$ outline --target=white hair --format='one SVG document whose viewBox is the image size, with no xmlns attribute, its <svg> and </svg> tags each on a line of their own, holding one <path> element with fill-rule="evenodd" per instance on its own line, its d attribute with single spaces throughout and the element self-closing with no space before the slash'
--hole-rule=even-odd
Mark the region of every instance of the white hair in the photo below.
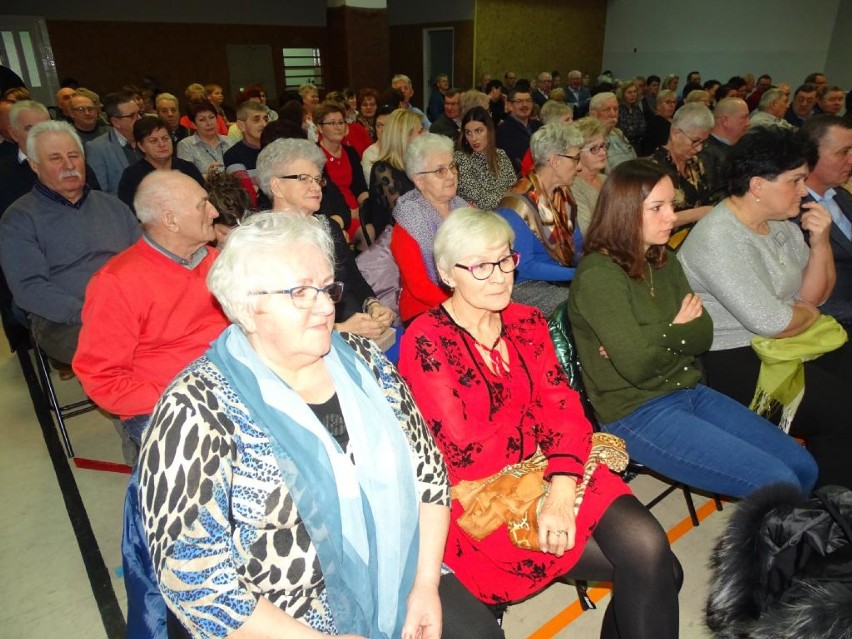
<svg viewBox="0 0 852 639">
<path fill-rule="evenodd" d="M 207 278 L 208 289 L 219 302 L 228 318 L 245 330 L 244 320 L 253 312 L 256 298 L 255 292 L 267 288 L 273 281 L 276 270 L 273 265 L 284 255 L 293 254 L 294 245 L 311 245 L 319 250 L 330 269 L 334 269 L 334 244 L 328 229 L 328 221 L 317 216 L 308 216 L 285 212 L 266 211 L 247 216 L 238 228 L 233 230 Z M 281 284 L 275 280 L 276 287 Z"/>
<path fill-rule="evenodd" d="M 598 109 L 602 107 L 603 103 L 612 99 L 618 99 L 614 92 L 600 92 L 592 97 L 589 103 L 589 112 L 597 111 Z"/>
<path fill-rule="evenodd" d="M 530 143 L 530 152 L 537 167 L 546 163 L 549 158 L 555 154 L 562 153 L 572 148 L 581 148 L 584 142 L 582 134 L 572 125 L 560 124 L 556 123 L 543 126 L 533 134 Z"/>
<path fill-rule="evenodd" d="M 32 100 L 23 100 L 14 103 L 9 112 L 9 126 L 14 129 L 18 130 L 18 120 L 22 112 L 27 111 L 33 111 L 41 113 L 49 118 L 50 116 L 49 112 L 43 104 Z"/>
<path fill-rule="evenodd" d="M 676 111 L 672 120 L 672 128 L 677 128 L 684 132 L 695 131 L 708 131 L 712 129 L 714 125 L 714 118 L 712 112 L 705 105 L 695 102 L 686 104 Z"/>
<path fill-rule="evenodd" d="M 454 210 L 446 220 L 440 225 L 434 241 L 434 255 L 436 264 L 441 271 L 450 272 L 454 265 L 479 246 L 488 246 L 504 242 L 511 248 L 515 237 L 513 230 L 506 220 L 494 212 L 465 207 Z"/>
<path fill-rule="evenodd" d="M 326 157 L 316 144 L 304 139 L 292 138 L 286 139 L 278 139 L 264 147 L 257 158 L 256 167 L 259 187 L 268 197 L 273 198 L 271 186 L 271 179 L 282 172 L 286 171 L 286 167 L 293 162 L 301 159 L 314 164 L 321 173 L 326 161 Z"/>
<path fill-rule="evenodd" d="M 61 134 L 66 134 L 74 141 L 79 150 L 82 157 L 85 157 L 83 145 L 79 136 L 71 125 L 65 122 L 49 120 L 34 125 L 30 130 L 27 137 L 26 152 L 27 158 L 37 164 L 41 161 L 38 155 L 38 139 L 41 135 L 46 133 Z"/>
<path fill-rule="evenodd" d="M 408 146 L 405 153 L 405 169 L 408 176 L 413 180 L 415 175 L 425 170 L 428 159 L 433 155 L 439 153 L 448 153 L 451 157 L 453 153 L 453 140 L 445 136 L 432 133 L 429 133 L 415 137 Z"/>
</svg>

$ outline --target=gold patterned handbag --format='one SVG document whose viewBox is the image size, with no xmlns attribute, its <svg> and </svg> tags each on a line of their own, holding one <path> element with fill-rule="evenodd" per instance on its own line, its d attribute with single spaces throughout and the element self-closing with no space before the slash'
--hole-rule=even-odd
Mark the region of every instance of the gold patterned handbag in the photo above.
<svg viewBox="0 0 852 639">
<path fill-rule="evenodd" d="M 516 546 L 531 550 L 539 550 L 538 535 L 538 514 L 547 495 L 550 484 L 543 479 L 548 460 L 538 450 L 533 456 L 517 464 L 508 466 L 497 473 L 482 480 L 463 480 L 452 488 L 452 497 L 460 502 L 465 513 L 458 519 L 459 526 L 474 539 L 481 540 L 506 523 L 511 542 Z M 599 432 L 593 434 L 591 450 L 584 467 L 583 476 L 577 487 L 574 508 L 575 515 L 579 510 L 588 483 L 598 466 L 604 463 L 612 472 L 620 473 L 626 469 L 629 459 L 624 441 L 616 436 Z"/>
</svg>

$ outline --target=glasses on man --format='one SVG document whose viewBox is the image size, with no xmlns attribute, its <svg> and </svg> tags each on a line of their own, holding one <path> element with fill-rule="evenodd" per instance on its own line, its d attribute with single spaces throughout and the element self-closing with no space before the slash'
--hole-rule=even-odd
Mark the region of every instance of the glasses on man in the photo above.
<svg viewBox="0 0 852 639">
<path fill-rule="evenodd" d="M 703 146 L 707 138 L 691 138 L 686 132 L 681 129 L 676 129 L 683 135 L 689 139 L 691 144 L 691 147 L 696 150 L 700 150 Z"/>
<path fill-rule="evenodd" d="M 313 307 L 320 293 L 327 295 L 332 302 L 336 304 L 341 301 L 344 289 L 344 282 L 336 281 L 322 287 L 317 287 L 309 285 L 303 285 L 294 287 L 289 289 L 251 292 L 251 295 L 255 296 L 262 295 L 274 295 L 285 294 L 290 296 L 295 307 L 301 309 L 309 309 Z"/>
<path fill-rule="evenodd" d="M 583 148 L 582 150 L 594 155 L 599 153 L 603 151 L 608 151 L 610 144 L 609 142 L 604 142 L 599 144 Z"/>
<path fill-rule="evenodd" d="M 417 175 L 434 174 L 438 177 L 442 179 L 446 178 L 451 174 L 458 174 L 458 165 L 456 162 L 452 162 L 446 166 L 442 166 L 436 169 L 429 171 L 422 171 L 417 173 Z"/>
<path fill-rule="evenodd" d="M 275 176 L 279 179 L 297 180 L 300 183 L 304 185 L 308 185 L 312 182 L 316 183 L 321 188 L 325 187 L 327 183 L 326 179 L 321 175 L 314 176 L 307 174 L 293 174 L 291 175 Z"/>
<path fill-rule="evenodd" d="M 510 101 L 514 104 L 532 104 L 533 100 L 531 98 L 523 99 L 517 99 L 517 98 Z"/>
<path fill-rule="evenodd" d="M 346 122 L 342 120 L 338 121 L 329 121 L 321 122 L 320 124 L 324 126 L 342 127 L 346 125 Z"/>
<path fill-rule="evenodd" d="M 129 114 L 113 116 L 117 119 L 130 119 L 137 120 L 142 118 L 142 114 L 138 111 Z"/>
<path fill-rule="evenodd" d="M 72 111 L 79 113 L 93 113 L 97 110 L 96 109 L 95 107 L 89 107 L 80 106 L 76 107 L 72 107 Z"/>
<path fill-rule="evenodd" d="M 468 271 L 476 280 L 487 280 L 494 272 L 495 267 L 499 268 L 502 273 L 510 273 L 517 269 L 520 258 L 520 253 L 511 250 L 510 254 L 497 261 L 491 262 L 479 262 L 472 265 L 455 264 L 454 266 Z"/>
</svg>

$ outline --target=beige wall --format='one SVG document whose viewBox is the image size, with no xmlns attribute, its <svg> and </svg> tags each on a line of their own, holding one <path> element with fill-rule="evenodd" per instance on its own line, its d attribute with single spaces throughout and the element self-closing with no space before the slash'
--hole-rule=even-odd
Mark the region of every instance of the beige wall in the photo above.
<svg viewBox="0 0 852 639">
<path fill-rule="evenodd" d="M 501 80 L 505 71 L 514 69 L 521 77 L 534 78 L 542 71 L 560 70 L 564 82 L 569 70 L 576 68 L 595 76 L 601 71 L 607 7 L 607 0 L 528 0 L 521 2 L 514 0 L 477 0 L 475 18 L 474 70 L 476 77 L 486 72 Z"/>
</svg>

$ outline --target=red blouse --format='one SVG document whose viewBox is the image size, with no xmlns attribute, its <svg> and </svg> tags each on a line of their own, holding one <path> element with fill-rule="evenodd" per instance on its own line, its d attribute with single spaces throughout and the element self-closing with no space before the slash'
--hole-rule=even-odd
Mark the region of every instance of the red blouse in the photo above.
<svg viewBox="0 0 852 639">
<path fill-rule="evenodd" d="M 415 319 L 402 336 L 399 369 L 411 388 L 415 399 L 447 462 L 451 486 L 462 480 L 482 479 L 533 455 L 538 447 L 548 460 L 546 475 L 555 473 L 581 476 L 590 449 L 592 429 L 583 412 L 578 395 L 569 386 L 556 357 L 546 321 L 537 309 L 512 303 L 502 312 L 503 328 L 502 335 L 508 351 L 509 374 L 503 378 L 491 372 L 469 333 L 457 325 L 441 305 Z M 513 602 L 536 592 L 567 571 L 577 562 L 599 519 L 616 497 L 631 492 L 619 476 L 602 466 L 597 469 L 588 486 L 576 520 L 576 544 L 560 558 L 541 552 L 524 550 L 511 545 L 505 525 L 478 543 L 455 523 L 463 512 L 457 500 L 452 501 L 451 524 L 443 560 L 472 593 L 486 603 Z"/>
</svg>

